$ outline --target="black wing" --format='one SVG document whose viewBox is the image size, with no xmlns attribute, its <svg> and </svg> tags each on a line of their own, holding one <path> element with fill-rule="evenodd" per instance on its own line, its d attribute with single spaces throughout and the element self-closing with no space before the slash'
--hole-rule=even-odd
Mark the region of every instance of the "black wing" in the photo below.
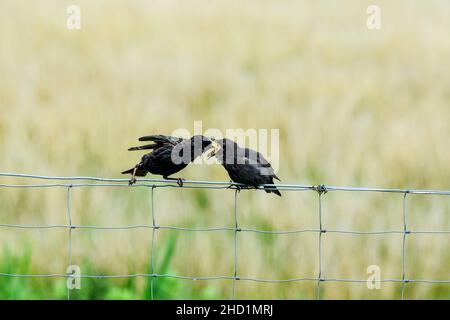
<svg viewBox="0 0 450 320">
<path fill-rule="evenodd" d="M 157 149 L 164 146 L 167 147 L 172 147 L 185 140 L 182 138 L 172 136 L 158 135 L 151 135 L 149 136 L 144 136 L 139 138 L 139 141 L 151 141 L 154 143 L 150 144 L 136 147 L 132 147 L 128 149 L 129 151 L 144 150 L 148 150 Z"/>
<path fill-rule="evenodd" d="M 247 148 L 244 149 L 245 159 L 245 163 L 251 164 L 256 166 L 258 168 L 264 168 L 267 172 L 268 175 L 280 181 L 282 181 L 276 175 L 273 170 L 270 163 L 266 160 L 262 154 L 254 150 Z"/>
</svg>

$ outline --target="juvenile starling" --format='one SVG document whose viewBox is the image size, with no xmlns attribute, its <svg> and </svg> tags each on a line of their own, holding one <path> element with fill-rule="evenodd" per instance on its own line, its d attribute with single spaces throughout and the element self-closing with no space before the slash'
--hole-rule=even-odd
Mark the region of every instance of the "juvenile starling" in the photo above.
<svg viewBox="0 0 450 320">
<path fill-rule="evenodd" d="M 129 148 L 128 151 L 143 150 L 152 150 L 152 152 L 144 155 L 139 163 L 133 168 L 122 172 L 122 174 L 132 174 L 130 186 L 136 182 L 136 176 L 143 177 L 149 172 L 153 174 L 162 175 L 165 180 L 176 180 L 181 187 L 183 183 L 183 178 L 169 178 L 169 176 L 178 172 L 185 168 L 191 162 L 211 147 L 212 140 L 202 135 L 193 136 L 189 139 L 185 139 L 177 137 L 160 135 L 152 135 L 139 138 L 139 141 L 151 141 L 151 144 Z"/>
<path fill-rule="evenodd" d="M 274 172 L 269 162 L 257 151 L 247 148 L 241 148 L 238 144 L 231 140 L 227 139 L 220 139 L 222 140 L 213 141 L 211 150 L 208 155 L 208 159 L 214 155 L 227 171 L 232 181 L 257 188 L 259 185 L 273 184 L 273 178 L 280 180 Z M 281 197 L 281 194 L 276 187 L 268 186 L 264 186 L 265 191 L 268 193 L 274 193 Z"/>
</svg>

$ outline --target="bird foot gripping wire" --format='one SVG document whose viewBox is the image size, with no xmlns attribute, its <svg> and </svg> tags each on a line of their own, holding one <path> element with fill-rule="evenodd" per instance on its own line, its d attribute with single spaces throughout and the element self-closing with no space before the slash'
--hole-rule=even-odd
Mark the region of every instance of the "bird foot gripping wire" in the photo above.
<svg viewBox="0 0 450 320">
<path fill-rule="evenodd" d="M 231 184 L 226 188 L 229 189 L 234 189 L 238 191 L 236 192 L 240 192 L 241 190 L 258 189 L 257 187 L 244 185 L 237 185 L 232 181 L 230 181 Z"/>
<path fill-rule="evenodd" d="M 230 185 L 226 188 L 229 189 L 235 189 L 237 186 L 234 185 L 232 180 L 229 181 Z"/>
<path fill-rule="evenodd" d="M 243 187 L 239 185 L 233 184 L 235 183 L 231 180 L 229 181 L 230 185 L 225 189 L 234 189 L 238 192 L 240 192 Z"/>
<path fill-rule="evenodd" d="M 165 176 L 162 177 L 166 180 L 176 181 L 176 182 L 179 187 L 183 187 L 183 182 L 186 180 L 182 178 L 172 178 Z"/>
<path fill-rule="evenodd" d="M 136 183 L 137 179 L 136 178 L 136 172 L 138 168 L 136 167 L 138 166 L 136 166 L 133 171 L 132 177 L 129 182 L 129 186 L 131 186 Z"/>
<path fill-rule="evenodd" d="M 183 184 L 185 179 L 181 178 L 177 178 L 176 181 L 177 179 L 177 183 L 179 187 L 183 187 Z"/>
</svg>

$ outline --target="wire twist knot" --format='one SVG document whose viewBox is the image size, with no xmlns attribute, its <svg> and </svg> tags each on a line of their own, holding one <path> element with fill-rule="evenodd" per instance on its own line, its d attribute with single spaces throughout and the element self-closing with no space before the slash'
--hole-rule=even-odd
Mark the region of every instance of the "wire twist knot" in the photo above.
<svg viewBox="0 0 450 320">
<path fill-rule="evenodd" d="M 326 194 L 328 191 L 325 185 L 321 184 L 323 185 L 318 185 L 312 186 L 312 189 L 316 191 L 319 195 Z"/>
</svg>

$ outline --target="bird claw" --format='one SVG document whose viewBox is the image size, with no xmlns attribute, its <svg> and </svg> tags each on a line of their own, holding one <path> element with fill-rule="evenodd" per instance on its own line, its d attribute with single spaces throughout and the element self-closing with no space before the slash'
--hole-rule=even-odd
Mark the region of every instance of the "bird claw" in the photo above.
<svg viewBox="0 0 450 320">
<path fill-rule="evenodd" d="M 179 187 L 183 187 L 183 185 L 184 179 L 182 178 L 178 178 L 177 181 L 177 183 Z"/>
<path fill-rule="evenodd" d="M 246 190 L 251 189 L 252 189 L 252 186 L 239 185 L 233 184 L 233 183 L 232 179 L 231 181 L 230 179 L 230 183 L 232 183 L 232 184 L 231 184 L 226 188 L 229 189 L 234 189 L 238 192 L 239 192 L 244 189 Z"/>
<path fill-rule="evenodd" d="M 136 173 L 138 168 L 137 164 L 134 168 L 132 176 L 129 182 L 129 186 L 131 186 L 136 183 L 137 179 L 136 181 Z"/>
</svg>

